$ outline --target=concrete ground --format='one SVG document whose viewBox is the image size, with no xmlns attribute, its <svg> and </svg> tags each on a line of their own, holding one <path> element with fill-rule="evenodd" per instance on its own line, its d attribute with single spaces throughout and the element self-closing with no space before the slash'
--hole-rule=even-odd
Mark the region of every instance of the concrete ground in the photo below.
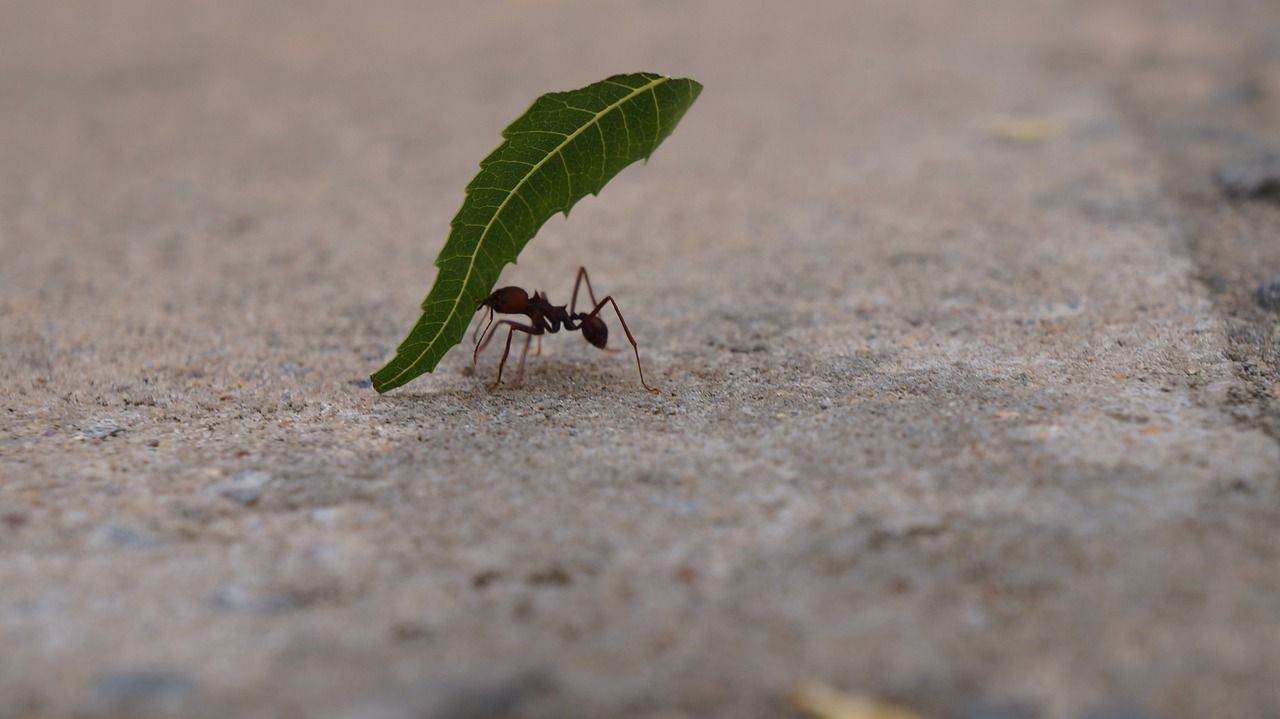
<svg viewBox="0 0 1280 719">
<path fill-rule="evenodd" d="M 1280 269 L 1280 204 L 1222 198 L 1209 179 L 1214 166 L 1280 141 L 1280 10 L 1270 0 L 1098 0 L 690 2 L 299 3 L 87 1 L 0 3 L 0 717 L 783 717 L 788 689 L 808 679 L 892 699 L 935 717 L 1263 717 L 1280 715 L 1280 324 L 1252 301 L 1253 288 Z M 621 303 L 660 396 L 641 391 L 629 355 L 599 353 L 574 335 L 550 337 L 520 386 L 489 392 L 496 351 L 469 377 L 467 349 L 454 350 L 435 373 L 381 397 L 366 382 L 412 325 L 463 187 L 505 127 L 539 94 L 638 69 L 698 78 L 707 90 L 658 154 L 544 228 L 505 278 L 566 300 L 578 264 Z"/>
</svg>

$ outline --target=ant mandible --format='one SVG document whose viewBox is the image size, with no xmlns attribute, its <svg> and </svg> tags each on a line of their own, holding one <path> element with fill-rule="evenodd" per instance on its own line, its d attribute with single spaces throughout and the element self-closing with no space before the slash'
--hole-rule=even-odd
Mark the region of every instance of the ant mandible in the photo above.
<svg viewBox="0 0 1280 719">
<path fill-rule="evenodd" d="M 610 295 L 597 302 L 585 267 L 579 267 L 569 307 L 551 304 L 545 293 L 536 290 L 531 297 L 523 288 L 511 286 L 497 289 L 476 307 L 477 312 L 488 307 L 488 321 L 478 326 L 472 341 L 479 339 L 473 353 L 472 372 L 479 356 L 501 326 L 510 326 L 496 381 L 489 389 L 494 389 L 501 384 L 503 368 L 508 357 L 514 332 L 519 331 L 526 334 L 526 340 L 521 356 L 517 377 L 523 377 L 523 369 L 533 336 L 539 337 L 539 353 L 541 348 L 541 334 L 580 330 L 589 343 L 600 349 L 607 349 L 608 327 L 598 315 L 606 304 L 611 304 L 633 349 L 642 386 L 650 392 L 659 392 L 645 381 L 636 343 L 614 299 Z M 585 282 L 593 307 L 589 313 L 578 313 L 575 308 L 580 285 Z M 495 313 L 525 315 L 530 319 L 527 325 L 507 319 L 494 322 Z"/>
</svg>

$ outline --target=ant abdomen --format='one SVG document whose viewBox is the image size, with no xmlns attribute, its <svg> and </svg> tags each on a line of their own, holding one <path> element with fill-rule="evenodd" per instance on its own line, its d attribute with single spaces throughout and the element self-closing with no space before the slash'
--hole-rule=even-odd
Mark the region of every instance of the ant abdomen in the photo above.
<svg viewBox="0 0 1280 719">
<path fill-rule="evenodd" d="M 606 347 L 608 336 L 608 328 L 606 324 L 602 319 L 595 315 L 589 315 L 582 318 L 580 328 L 584 337 L 589 343 L 598 348 L 603 349 Z"/>
<path fill-rule="evenodd" d="M 496 313 L 511 314 L 520 314 L 525 312 L 529 304 L 529 297 L 527 292 L 519 287 L 509 286 L 495 290 L 482 305 L 491 307 Z"/>
</svg>

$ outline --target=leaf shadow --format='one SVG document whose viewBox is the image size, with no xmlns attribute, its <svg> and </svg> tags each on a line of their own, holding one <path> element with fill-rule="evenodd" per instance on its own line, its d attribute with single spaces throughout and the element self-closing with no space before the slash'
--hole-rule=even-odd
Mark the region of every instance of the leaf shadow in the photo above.
<svg viewBox="0 0 1280 719">
<path fill-rule="evenodd" d="M 614 395 L 621 397 L 649 395 L 640 384 L 634 363 L 615 366 L 611 363 L 549 358 L 530 361 L 519 381 L 509 366 L 504 372 L 501 386 L 492 386 L 497 375 L 495 367 L 481 367 L 469 376 L 460 371 L 437 386 L 430 383 L 414 387 L 412 391 L 398 391 L 382 395 L 379 399 L 399 406 L 412 406 L 415 410 L 446 411 L 463 406 L 473 409 L 484 409 L 486 404 L 496 409 L 545 400 L 579 400 Z"/>
</svg>

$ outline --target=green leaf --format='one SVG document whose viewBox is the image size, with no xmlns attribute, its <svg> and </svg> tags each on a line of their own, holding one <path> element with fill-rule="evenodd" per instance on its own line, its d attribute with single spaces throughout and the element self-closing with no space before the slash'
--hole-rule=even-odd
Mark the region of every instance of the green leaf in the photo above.
<svg viewBox="0 0 1280 719">
<path fill-rule="evenodd" d="M 568 215 L 570 208 L 587 193 L 596 194 L 625 166 L 648 157 L 671 132 L 703 88 L 691 79 L 675 79 L 650 73 L 615 76 L 575 91 L 544 94 L 501 134 L 506 140 L 480 163 L 481 171 L 468 185 L 463 205 L 451 223 L 451 232 L 435 263 L 439 270 L 435 283 L 422 304 L 423 314 L 388 364 L 371 376 L 373 388 L 381 394 L 434 369 L 446 352 L 461 341 L 478 305 L 490 294 L 504 266 L 515 261 L 522 248 L 551 216 L 560 211 Z"/>
</svg>

